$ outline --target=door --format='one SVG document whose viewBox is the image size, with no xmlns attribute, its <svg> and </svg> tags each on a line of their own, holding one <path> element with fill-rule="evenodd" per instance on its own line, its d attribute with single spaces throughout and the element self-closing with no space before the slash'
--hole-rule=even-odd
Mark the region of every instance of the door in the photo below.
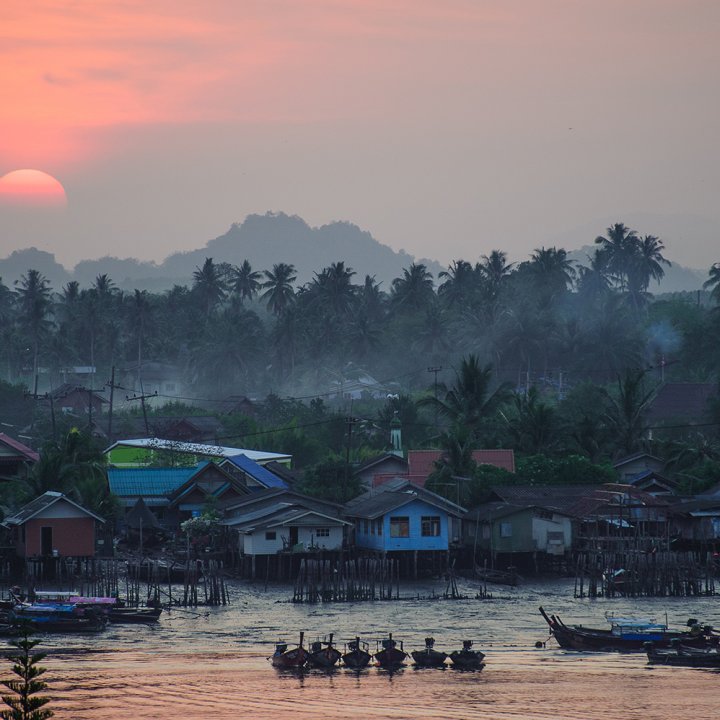
<svg viewBox="0 0 720 720">
<path fill-rule="evenodd" d="M 289 529 L 289 540 L 291 548 L 298 543 L 298 526 L 291 526 Z"/>
<path fill-rule="evenodd" d="M 53 527 L 41 527 L 41 555 L 46 556 L 52 555 L 53 545 Z"/>
</svg>

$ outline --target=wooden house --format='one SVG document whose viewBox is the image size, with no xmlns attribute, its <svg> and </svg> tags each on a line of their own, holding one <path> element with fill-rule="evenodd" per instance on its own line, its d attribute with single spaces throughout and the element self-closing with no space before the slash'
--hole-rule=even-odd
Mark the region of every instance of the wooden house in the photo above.
<svg viewBox="0 0 720 720">
<path fill-rule="evenodd" d="M 539 554 L 554 555 L 563 555 L 571 550 L 573 537 L 572 532 L 573 519 L 570 514 L 550 507 L 522 504 L 511 504 L 500 500 L 484 504 L 466 513 L 463 519 L 463 539 L 465 546 L 480 554 L 490 557 L 494 563 L 498 555 L 503 555 L 510 564 L 518 564 L 515 558 L 510 558 L 511 555 L 526 554 L 535 556 Z"/>
<path fill-rule="evenodd" d="M 645 452 L 639 452 L 629 456 L 623 457 L 612 465 L 618 474 L 620 483 L 626 483 L 642 473 L 649 471 L 653 471 L 659 473 L 663 471 L 666 464 L 664 460 Z"/>
<path fill-rule="evenodd" d="M 6 481 L 16 479 L 26 478 L 32 466 L 39 461 L 39 454 L 33 450 L 17 440 L 4 433 L 0 433 L 0 481 Z"/>
<path fill-rule="evenodd" d="M 257 491 L 225 509 L 225 519 L 221 522 L 228 530 L 237 534 L 237 547 L 240 554 L 252 556 L 276 554 L 281 551 L 302 552 L 317 550 L 339 550 L 344 546 L 347 529 L 351 524 L 340 517 L 341 505 L 319 500 L 281 488 L 271 488 Z"/>
<path fill-rule="evenodd" d="M 354 471 L 354 475 L 359 478 L 365 488 L 372 488 L 375 484 L 375 477 L 379 475 L 388 479 L 399 476 L 408 474 L 408 461 L 402 457 L 394 453 L 384 453 L 368 460 L 363 463 Z"/>
<path fill-rule="evenodd" d="M 461 536 L 460 519 L 466 511 L 460 506 L 430 491 L 415 485 L 407 478 L 398 477 L 370 490 L 345 505 L 345 516 L 354 522 L 355 532 L 355 545 L 360 548 L 382 552 L 415 551 L 448 551 L 453 544 L 459 543 Z"/>
<path fill-rule="evenodd" d="M 65 383 L 47 393 L 47 404 L 52 404 L 55 412 L 76 415 L 86 415 L 90 412 L 97 417 L 101 414 L 103 407 L 108 401 L 100 394 L 82 386 L 70 383 Z"/>
<path fill-rule="evenodd" d="M 3 520 L 3 525 L 12 530 L 16 551 L 19 556 L 24 558 L 44 556 L 55 557 L 93 557 L 96 553 L 96 527 L 106 521 L 59 492 L 49 491 L 22 507 L 19 511 Z"/>
</svg>

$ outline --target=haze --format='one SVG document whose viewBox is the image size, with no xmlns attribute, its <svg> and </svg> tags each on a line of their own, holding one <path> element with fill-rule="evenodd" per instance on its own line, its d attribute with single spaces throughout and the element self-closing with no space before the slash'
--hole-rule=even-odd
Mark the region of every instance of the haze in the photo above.
<svg viewBox="0 0 720 720">
<path fill-rule="evenodd" d="M 195 249 L 250 213 L 274 210 L 300 215 L 312 224 L 349 219 L 391 247 L 446 263 L 459 256 L 473 261 L 497 246 L 520 258 L 536 247 L 560 242 L 570 250 L 588 244 L 613 221 L 663 237 L 669 258 L 701 268 L 718 260 L 720 163 L 716 132 L 720 122 L 717 70 L 720 65 L 720 4 L 713 0 L 437 0 L 309 0 L 119 1 L 4 0 L 0 37 L 0 175 L 19 168 L 37 168 L 58 177 L 66 189 L 69 207 L 61 214 L 1 211 L 0 256 L 30 245 L 52 251 L 66 265 L 107 254 L 160 260 L 173 251 Z"/>
</svg>

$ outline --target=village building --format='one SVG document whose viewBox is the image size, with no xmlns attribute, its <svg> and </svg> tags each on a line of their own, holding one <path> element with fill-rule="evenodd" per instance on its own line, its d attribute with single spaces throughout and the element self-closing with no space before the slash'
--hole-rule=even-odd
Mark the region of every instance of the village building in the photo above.
<svg viewBox="0 0 720 720">
<path fill-rule="evenodd" d="M 99 524 L 103 524 L 105 520 L 59 492 L 48 491 L 3 520 L 2 524 L 11 529 L 17 555 L 23 558 L 42 557 L 93 557 L 96 553 L 96 535 Z"/>
<path fill-rule="evenodd" d="M 39 454 L 19 441 L 4 433 L 0 433 L 0 482 L 26 478 L 28 475 L 33 465 L 39 461 Z"/>
<path fill-rule="evenodd" d="M 168 416 L 150 415 L 146 418 L 142 416 L 138 416 L 115 418 L 113 426 L 113 436 L 118 437 L 142 437 L 147 435 L 172 441 L 179 442 L 201 444 L 205 443 L 218 444 L 218 440 L 225 432 L 223 425 L 219 419 L 211 415 L 198 415 Z"/>
<path fill-rule="evenodd" d="M 613 467 L 618 474 L 620 482 L 625 483 L 630 481 L 639 475 L 651 471 L 662 473 L 667 463 L 662 459 L 645 452 L 639 452 L 620 459 L 613 464 Z"/>
<path fill-rule="evenodd" d="M 381 553 L 406 553 L 411 557 L 416 575 L 419 553 L 429 554 L 432 563 L 438 554 L 442 554 L 444 562 L 451 547 L 458 547 L 461 539 L 461 519 L 466 509 L 422 487 L 417 486 L 405 477 L 398 477 L 374 488 L 347 503 L 345 507 L 345 517 L 354 523 L 354 539 L 356 548 Z"/>
<path fill-rule="evenodd" d="M 49 391 L 44 401 L 54 412 L 81 416 L 91 414 L 97 417 L 102 413 L 103 407 L 108 402 L 105 397 L 98 392 L 73 383 L 64 383 L 56 388 Z"/>
<path fill-rule="evenodd" d="M 162 466 L 166 467 L 195 465 L 200 462 L 207 460 L 218 462 L 241 454 L 261 465 L 274 461 L 289 465 L 293 457 L 286 454 L 208 444 L 189 443 L 158 438 L 119 439 L 104 451 L 111 466 L 119 468 Z"/>
</svg>

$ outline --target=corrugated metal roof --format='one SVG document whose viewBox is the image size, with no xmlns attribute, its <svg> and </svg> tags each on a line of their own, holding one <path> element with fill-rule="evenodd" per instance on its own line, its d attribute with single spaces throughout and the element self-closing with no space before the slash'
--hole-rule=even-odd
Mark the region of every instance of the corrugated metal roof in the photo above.
<svg viewBox="0 0 720 720">
<path fill-rule="evenodd" d="M 281 488 L 285 489 L 289 487 L 286 482 L 244 454 L 238 454 L 228 458 L 231 463 L 260 483 L 268 488 Z"/>
<path fill-rule="evenodd" d="M 427 478 L 435 469 L 435 463 L 441 459 L 444 451 L 438 450 L 412 450 L 408 452 L 409 476 L 423 476 Z M 474 461 L 480 465 L 484 464 L 491 465 L 504 469 L 510 472 L 515 472 L 514 452 L 510 449 L 481 449 L 474 450 L 472 456 Z"/>
<path fill-rule="evenodd" d="M 14 514 L 3 521 L 4 525 L 21 525 L 34 517 L 34 516 L 58 502 L 63 501 L 71 505 L 99 521 L 105 523 L 104 519 L 70 499 L 61 493 L 54 491 L 48 491 L 24 506 Z"/>
<path fill-rule="evenodd" d="M 107 472 L 110 491 L 115 495 L 122 496 L 168 496 L 179 488 L 197 471 L 197 466 L 187 468 L 131 468 L 127 469 L 109 468 Z"/>
<path fill-rule="evenodd" d="M 39 462 L 39 454 L 19 441 L 4 433 L 0 433 L 0 443 L 4 444 L 8 447 L 34 462 Z"/>
</svg>

